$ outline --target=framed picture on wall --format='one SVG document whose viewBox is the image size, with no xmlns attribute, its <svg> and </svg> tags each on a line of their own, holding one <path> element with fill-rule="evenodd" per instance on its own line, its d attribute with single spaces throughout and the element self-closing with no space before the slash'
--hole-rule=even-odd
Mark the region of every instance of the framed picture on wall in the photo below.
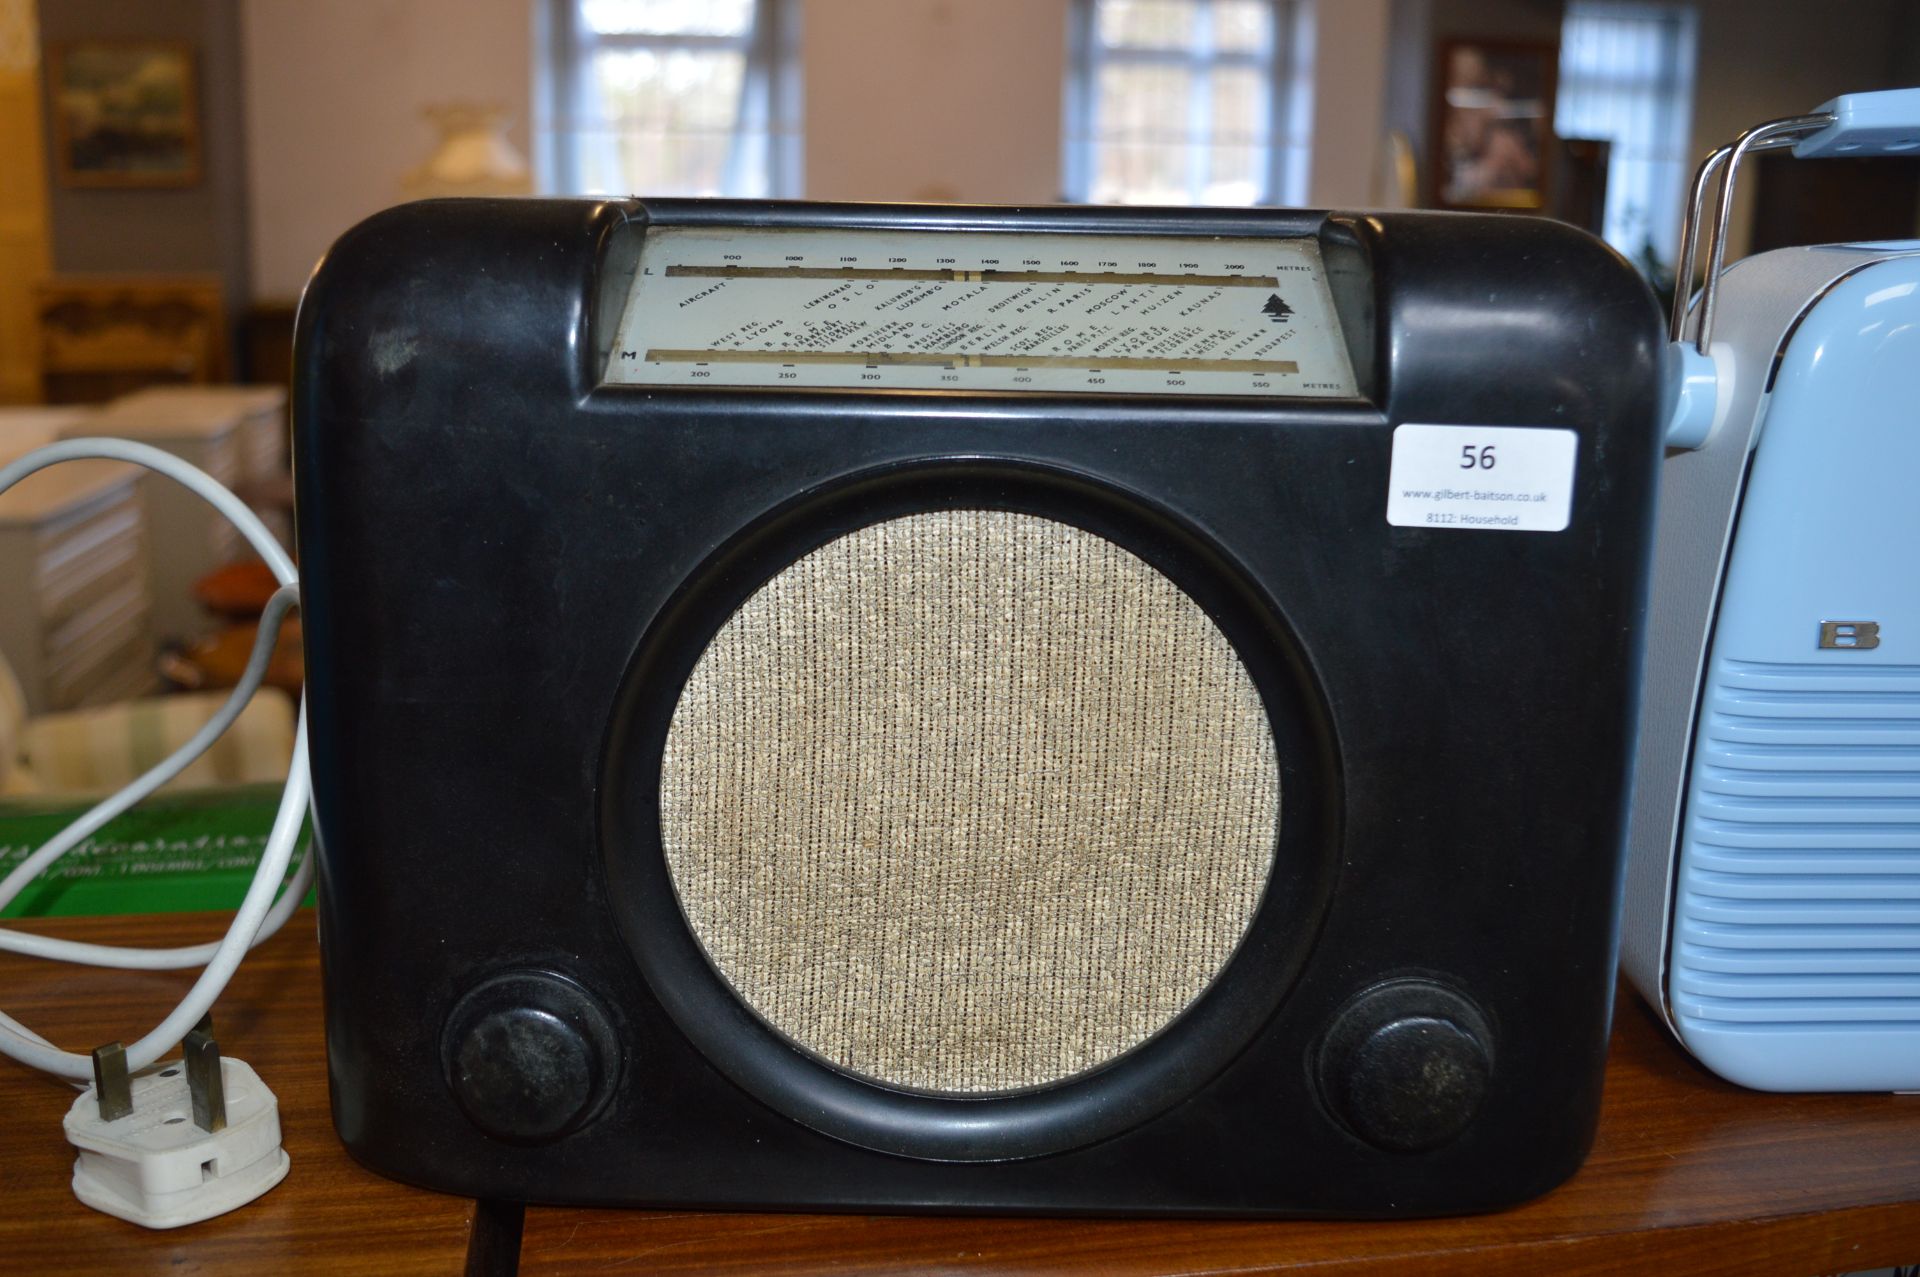
<svg viewBox="0 0 1920 1277">
<path fill-rule="evenodd" d="M 1553 117 L 1558 50 L 1555 44 L 1456 38 L 1441 44 L 1433 114 L 1434 161 L 1431 165 L 1429 203 L 1438 208 L 1540 209 L 1546 205 L 1553 157 Z"/>
<path fill-rule="evenodd" d="M 181 187 L 201 181 L 202 165 L 194 52 L 189 44 L 160 41 L 84 41 L 53 45 L 49 50 L 48 79 L 57 176 L 62 185 L 73 187 Z"/>
</svg>

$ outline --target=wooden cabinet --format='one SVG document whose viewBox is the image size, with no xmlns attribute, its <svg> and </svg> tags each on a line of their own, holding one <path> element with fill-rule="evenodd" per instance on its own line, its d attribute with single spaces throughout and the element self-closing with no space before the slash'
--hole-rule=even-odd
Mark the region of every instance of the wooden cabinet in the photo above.
<svg viewBox="0 0 1920 1277">
<path fill-rule="evenodd" d="M 230 342 L 220 279 L 213 276 L 138 276 L 74 275 L 49 279 L 35 286 L 33 304 L 38 331 L 41 390 L 48 403 L 98 403 L 151 384 L 220 382 L 230 375 Z"/>
</svg>

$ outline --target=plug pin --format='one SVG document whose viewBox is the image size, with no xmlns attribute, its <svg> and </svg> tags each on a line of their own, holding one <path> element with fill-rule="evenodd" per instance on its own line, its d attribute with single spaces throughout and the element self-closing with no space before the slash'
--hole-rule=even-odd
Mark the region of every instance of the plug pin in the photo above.
<svg viewBox="0 0 1920 1277">
<path fill-rule="evenodd" d="M 131 1084 L 124 1048 L 120 1042 L 112 1042 L 96 1048 L 92 1053 L 95 1092 L 101 1121 L 110 1122 L 132 1113 Z"/>
<path fill-rule="evenodd" d="M 227 1125 L 226 1109 L 220 1053 L 212 1033 L 212 1021 L 209 1013 L 187 1034 L 182 1045 L 195 1125 L 210 1133 L 222 1131 Z"/>
</svg>

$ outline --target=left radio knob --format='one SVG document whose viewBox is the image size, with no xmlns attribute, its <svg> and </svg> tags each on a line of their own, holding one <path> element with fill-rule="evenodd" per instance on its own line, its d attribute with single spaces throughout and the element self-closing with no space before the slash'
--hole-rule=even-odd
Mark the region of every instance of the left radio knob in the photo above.
<svg viewBox="0 0 1920 1277">
<path fill-rule="evenodd" d="M 548 1143 L 581 1128 L 600 1111 L 616 1080 L 620 1059 L 618 1038 L 601 1003 L 578 984 L 551 971 L 521 970 L 497 974 L 465 993 L 447 1018 L 441 1040 L 448 1086 L 460 1108 L 478 1129 L 498 1139 L 521 1143 Z"/>
</svg>

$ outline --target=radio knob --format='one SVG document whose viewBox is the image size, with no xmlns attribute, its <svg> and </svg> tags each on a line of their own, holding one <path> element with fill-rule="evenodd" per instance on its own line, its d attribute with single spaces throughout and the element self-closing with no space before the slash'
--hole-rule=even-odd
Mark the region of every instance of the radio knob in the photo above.
<svg viewBox="0 0 1920 1277">
<path fill-rule="evenodd" d="M 1318 1068 L 1321 1092 L 1336 1115 L 1355 1135 L 1380 1148 L 1396 1152 L 1421 1152 L 1439 1147 L 1458 1137 L 1471 1122 L 1487 1093 L 1492 1073 L 1491 1036 L 1484 1018 L 1467 998 L 1429 980 L 1393 980 L 1363 992 L 1337 1014 L 1320 1050 Z"/>
<path fill-rule="evenodd" d="M 574 1131 L 594 1117 L 610 1092 L 619 1063 L 618 1040 L 600 1003 L 573 981 L 548 972 L 518 971 L 497 975 L 468 992 L 449 1015 L 441 1038 L 448 1084 L 458 1105 L 477 1128 L 494 1137 L 520 1143 L 546 1143 Z"/>
</svg>

